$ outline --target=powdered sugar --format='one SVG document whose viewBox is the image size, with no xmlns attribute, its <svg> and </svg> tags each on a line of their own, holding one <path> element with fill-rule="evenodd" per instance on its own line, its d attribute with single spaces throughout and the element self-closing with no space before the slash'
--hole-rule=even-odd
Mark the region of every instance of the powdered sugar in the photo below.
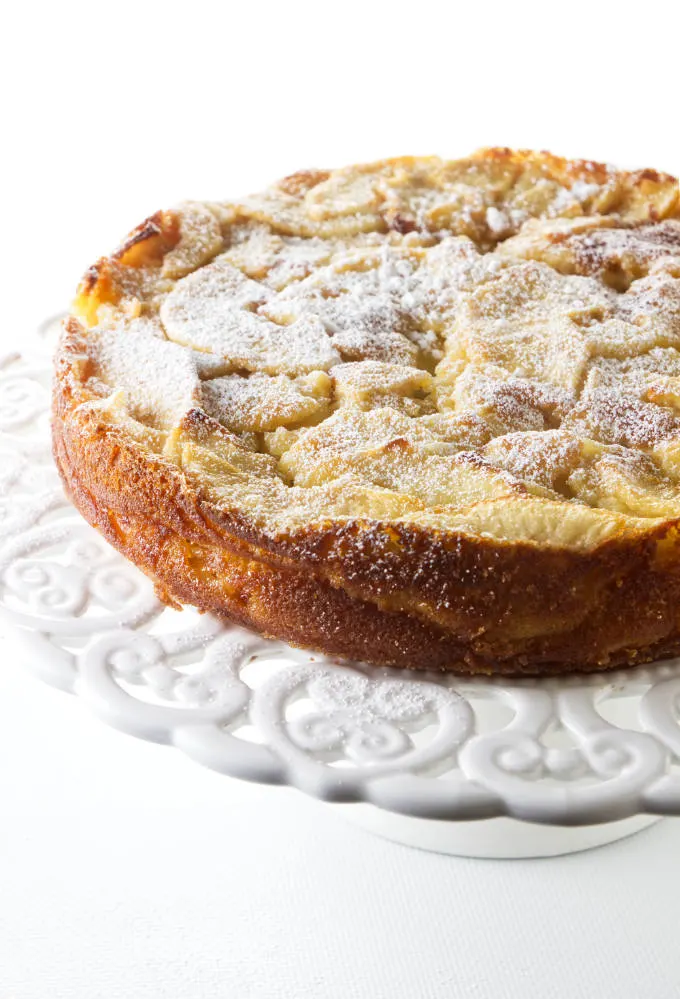
<svg viewBox="0 0 680 999">
<path fill-rule="evenodd" d="M 655 450 L 680 437 L 675 407 L 680 401 L 680 220 L 636 223 L 625 215 L 626 179 L 587 163 L 572 177 L 536 160 L 522 172 L 502 155 L 495 164 L 442 165 L 441 161 L 415 161 L 402 165 L 300 180 L 223 212 L 195 205 L 185 227 L 188 243 L 167 259 L 168 288 L 143 276 L 127 282 L 142 303 L 140 318 L 130 321 L 109 305 L 110 329 L 91 332 L 92 375 L 101 385 L 124 389 L 131 415 L 165 430 L 177 425 L 190 407 L 197 407 L 267 456 L 266 487 L 227 477 L 219 489 L 271 522 L 331 514 L 404 516 L 428 509 L 464 510 L 473 504 L 523 493 L 617 508 L 615 468 L 647 496 Z M 584 214 L 618 183 L 621 218 Z M 672 498 L 668 457 L 659 478 Z M 661 203 L 652 190 L 648 216 Z M 643 211 L 630 194 L 631 214 Z M 628 493 L 619 508 L 632 510 Z M 218 435 L 209 447 L 225 448 Z"/>
<path fill-rule="evenodd" d="M 326 376 L 318 377 L 312 382 L 303 378 L 295 380 L 282 375 L 271 377 L 264 374 L 254 373 L 248 377 L 233 375 L 210 380 L 202 386 L 202 405 L 206 411 L 234 432 L 251 432 L 272 431 L 279 427 L 294 426 L 312 418 L 322 416 L 328 408 L 330 381 Z"/>
<path fill-rule="evenodd" d="M 119 328 L 108 330 L 94 331 L 89 338 L 89 351 L 98 378 L 109 385 L 124 390 L 131 414 L 157 427 L 172 427 L 192 405 L 200 404 L 200 380 L 190 352 L 177 345 L 143 333 L 139 336 Z"/>
<path fill-rule="evenodd" d="M 633 448 L 638 447 L 650 448 L 662 441 L 680 435 L 680 423 L 672 411 L 664 407 L 626 397 L 614 389 L 596 389 L 589 394 L 583 406 L 573 408 L 563 424 L 564 428 L 581 437 L 593 438 L 606 444 L 615 444 Z"/>
<path fill-rule="evenodd" d="M 494 236 L 501 236 L 505 235 L 511 231 L 513 227 L 511 217 L 505 212 L 500 210 L 494 206 L 490 206 L 486 211 L 486 223 L 489 229 Z"/>
<path fill-rule="evenodd" d="M 211 352 L 229 360 L 233 369 L 260 370 L 270 374 L 297 373 L 330 367 L 339 357 L 322 324 L 313 316 L 305 317 L 283 328 L 251 310 L 268 297 L 268 289 L 244 276 L 228 262 L 218 261 L 181 280 L 162 303 L 160 313 L 168 338 L 197 349 Z"/>
</svg>

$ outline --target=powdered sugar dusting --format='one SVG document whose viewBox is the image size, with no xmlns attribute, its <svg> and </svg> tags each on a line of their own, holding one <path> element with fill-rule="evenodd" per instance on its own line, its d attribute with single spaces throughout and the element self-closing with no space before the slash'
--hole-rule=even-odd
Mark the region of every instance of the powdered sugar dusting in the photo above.
<svg viewBox="0 0 680 999">
<path fill-rule="evenodd" d="M 206 411 L 234 432 L 255 431 L 272 431 L 279 427 L 290 427 L 324 414 L 328 408 L 330 380 L 326 377 L 292 379 L 283 375 L 272 377 L 259 373 L 248 376 L 234 375 L 209 380 L 202 387 L 202 405 Z"/>
<path fill-rule="evenodd" d="M 185 412 L 200 401 L 200 380 L 190 352 L 177 345 L 140 332 L 134 333 L 116 328 L 110 330 L 94 331 L 89 340 L 89 351 L 98 379 L 125 392 L 129 409 L 133 415 L 158 427 L 170 427 L 180 420 Z"/>
<path fill-rule="evenodd" d="M 181 418 L 190 410 L 206 413 L 200 453 L 227 448 L 224 437 L 206 435 L 205 426 L 224 426 L 267 463 L 267 475 L 249 483 L 242 457 L 233 479 L 226 461 L 219 496 L 272 527 L 324 516 L 414 517 L 429 509 L 444 517 L 484 502 L 531 495 L 657 517 L 661 503 L 680 504 L 680 470 L 670 460 L 670 443 L 680 439 L 680 229 L 668 180 L 646 178 L 645 195 L 629 176 L 589 163 L 567 173 L 558 161 L 533 157 L 522 166 L 505 150 L 494 157 L 447 165 L 435 160 L 394 161 L 390 166 L 300 176 L 297 181 L 229 208 L 190 206 L 183 224 L 186 239 L 164 262 L 164 285 L 141 274 L 127 282 L 134 305 L 102 307 L 107 326 L 90 332 L 91 384 L 100 395 L 113 388 L 123 389 L 131 416 L 159 428 L 198 432 Z M 619 205 L 617 214 L 596 206 Z"/>
</svg>

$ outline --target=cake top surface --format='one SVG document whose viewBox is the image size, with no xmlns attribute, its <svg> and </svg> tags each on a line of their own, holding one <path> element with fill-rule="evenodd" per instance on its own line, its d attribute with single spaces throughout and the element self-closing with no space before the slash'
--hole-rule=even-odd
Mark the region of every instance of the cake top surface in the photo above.
<svg viewBox="0 0 680 999">
<path fill-rule="evenodd" d="M 81 379 L 89 400 L 83 403 L 199 484 L 210 501 L 274 535 L 326 521 L 361 520 L 418 525 L 425 529 L 582 547 L 677 516 L 680 505 L 680 196 L 676 179 L 650 170 L 627 172 L 586 161 L 568 161 L 544 154 L 491 149 L 459 161 L 407 157 L 332 171 L 301 171 L 258 195 L 226 203 L 189 203 L 151 217 L 85 275 L 74 306 L 82 345 Z"/>
</svg>

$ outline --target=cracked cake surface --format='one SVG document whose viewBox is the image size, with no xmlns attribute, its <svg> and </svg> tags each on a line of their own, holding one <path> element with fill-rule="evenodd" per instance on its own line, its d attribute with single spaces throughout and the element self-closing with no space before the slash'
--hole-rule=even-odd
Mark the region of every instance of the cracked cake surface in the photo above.
<svg viewBox="0 0 680 999">
<path fill-rule="evenodd" d="M 253 196 L 229 202 L 189 202 L 151 216 L 85 274 L 57 351 L 53 429 L 56 461 L 77 507 L 122 551 L 152 576 L 166 601 L 192 603 L 298 645 L 384 665 L 477 672 L 532 673 L 603 669 L 680 652 L 680 195 L 676 179 L 652 170 L 624 171 L 588 161 L 566 161 L 548 154 L 488 148 L 460 161 L 407 157 L 330 171 L 302 171 Z"/>
</svg>

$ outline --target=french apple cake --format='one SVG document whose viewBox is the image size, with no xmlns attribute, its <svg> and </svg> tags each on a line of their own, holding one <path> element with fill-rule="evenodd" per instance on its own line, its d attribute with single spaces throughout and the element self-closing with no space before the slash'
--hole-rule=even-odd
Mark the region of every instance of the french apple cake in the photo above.
<svg viewBox="0 0 680 999">
<path fill-rule="evenodd" d="M 71 498 L 88 521 L 153 579 L 162 598 L 172 605 L 187 603 L 301 647 L 379 665 L 472 673 L 536 674 L 599 670 L 676 655 L 680 650 L 680 204 L 678 181 L 654 170 L 623 171 L 597 163 L 509 149 L 484 149 L 462 161 L 406 157 L 329 171 L 302 171 L 251 197 L 227 202 L 189 202 L 151 216 L 85 274 L 57 350 L 53 418 L 54 455 Z"/>
</svg>

